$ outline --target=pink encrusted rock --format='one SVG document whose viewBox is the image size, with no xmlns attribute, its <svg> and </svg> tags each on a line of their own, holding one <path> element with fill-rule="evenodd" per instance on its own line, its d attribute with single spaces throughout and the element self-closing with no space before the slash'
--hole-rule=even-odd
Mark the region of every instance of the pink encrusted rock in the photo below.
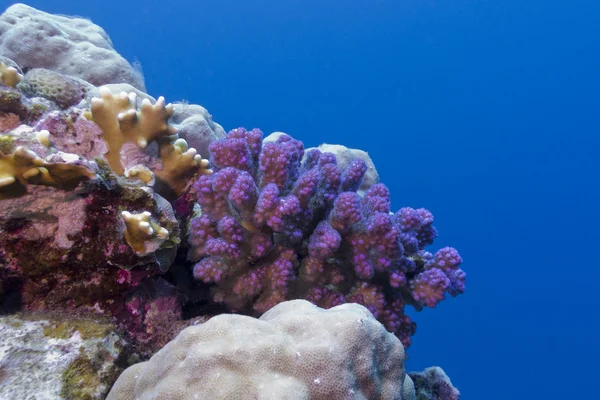
<svg viewBox="0 0 600 400">
<path fill-rule="evenodd" d="M 50 139 L 53 146 L 62 151 L 79 155 L 90 160 L 102 156 L 108 152 L 108 147 L 106 143 L 102 138 L 103 133 L 97 125 L 77 113 L 63 113 L 56 111 L 48 114 L 36 125 L 36 130 L 47 130 L 50 134 Z"/>
<path fill-rule="evenodd" d="M 19 126 L 20 122 L 20 119 L 18 115 L 13 113 L 0 112 L 0 133 L 3 132 L 9 131 Z"/>
<path fill-rule="evenodd" d="M 458 400 L 460 397 L 460 393 L 457 388 L 454 387 L 451 381 L 442 368 L 438 367 L 430 367 L 420 372 L 410 372 L 409 375 L 414 384 L 416 398 L 420 400 Z"/>
</svg>

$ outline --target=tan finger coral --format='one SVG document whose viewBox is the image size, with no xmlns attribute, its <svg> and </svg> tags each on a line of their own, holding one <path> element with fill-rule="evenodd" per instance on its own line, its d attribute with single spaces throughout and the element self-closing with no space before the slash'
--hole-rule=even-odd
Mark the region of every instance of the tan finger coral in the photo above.
<svg viewBox="0 0 600 400">
<path fill-rule="evenodd" d="M 141 255 L 148 254 L 156 250 L 169 235 L 168 230 L 151 220 L 151 213 L 147 211 L 139 213 L 133 213 L 126 211 L 122 211 L 121 215 L 126 226 L 125 237 L 128 243 L 136 253 Z"/>
<path fill-rule="evenodd" d="M 178 194 L 182 193 L 191 177 L 198 172 L 201 174 L 209 174 L 213 172 L 208 168 L 209 162 L 201 157 L 194 148 L 188 148 L 187 142 L 183 139 L 178 139 L 171 143 L 165 143 L 159 145 L 160 158 L 163 164 L 163 169 L 154 171 L 155 175 L 168 185 L 172 190 Z"/>
<path fill-rule="evenodd" d="M 86 118 L 95 122 L 103 132 L 103 138 L 107 142 L 109 150 L 106 156 L 111 169 L 119 175 L 138 177 L 148 184 L 154 181 L 149 174 L 150 169 L 175 195 L 180 195 L 194 175 L 212 173 L 208 168 L 208 160 L 202 158 L 194 148 L 189 148 L 187 143 L 184 139 L 178 138 L 176 129 L 168 124 L 168 120 L 174 111 L 171 104 L 165 105 L 165 99 L 161 97 L 153 104 L 147 99 L 142 100 L 138 110 L 137 105 L 137 95 L 133 93 L 122 92 L 116 96 L 106 87 L 100 87 L 100 97 L 92 99 L 91 111 L 85 114 Z M 152 141 L 157 141 L 159 157 L 162 162 L 162 168 L 145 168 L 137 167 L 129 172 L 122 163 L 122 149 L 126 143 L 133 143 L 140 148 L 146 148 Z"/>
<path fill-rule="evenodd" d="M 147 98 L 141 102 L 141 106 L 137 109 L 137 101 L 135 93 L 122 92 L 115 96 L 107 87 L 100 87 L 100 98 L 92 98 L 91 111 L 85 116 L 96 123 L 103 130 L 104 138 L 108 145 L 109 151 L 106 156 L 112 170 L 119 175 L 124 175 L 124 170 L 120 160 L 120 150 L 124 143 L 131 142 L 142 148 L 146 147 L 149 143 L 160 137 L 169 136 L 176 134 L 176 129 L 168 125 L 167 121 L 172 112 L 172 105 L 165 105 L 164 97 L 160 97 L 153 105 Z"/>
<path fill-rule="evenodd" d="M 22 146 L 18 146 L 11 152 L 7 154 L 0 152 L 0 189 L 7 187 L 17 182 L 23 185 L 28 184 L 39 184 L 43 185 L 56 186 L 83 178 L 94 178 L 96 174 L 84 166 L 71 164 L 79 157 L 63 153 L 57 154 L 54 158 L 58 158 L 57 162 L 52 162 L 46 161 L 33 152 Z"/>
</svg>

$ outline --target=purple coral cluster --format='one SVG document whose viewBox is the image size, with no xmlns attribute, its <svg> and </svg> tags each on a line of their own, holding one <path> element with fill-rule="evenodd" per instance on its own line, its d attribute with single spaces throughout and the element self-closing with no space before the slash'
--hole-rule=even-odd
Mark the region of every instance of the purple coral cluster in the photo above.
<svg viewBox="0 0 600 400">
<path fill-rule="evenodd" d="M 382 184 L 374 184 L 362 198 L 356 192 L 367 169 L 365 162 L 357 158 L 342 171 L 338 166 L 334 155 L 314 149 L 305 154 L 303 143 L 284 134 L 275 141 L 262 144 L 262 131 L 239 128 L 229 132 L 226 137 L 213 143 L 209 148 L 214 174 L 200 177 L 194 186 L 202 213 L 191 220 L 189 236 L 191 260 L 197 261 L 193 268 L 194 278 L 213 285 L 213 300 L 223 303 L 231 310 L 262 313 L 278 303 L 292 298 L 305 298 L 322 307 L 328 308 L 346 302 L 355 302 L 364 305 L 391 331 L 400 337 L 407 348 L 416 326 L 404 313 L 405 305 L 433 307 L 448 294 L 455 296 L 464 291 L 465 274 L 459 267 L 462 260 L 456 249 L 445 247 L 433 255 L 423 249 L 437 237 L 432 214 L 424 209 L 401 208 L 397 213 L 391 213 L 389 190 Z"/>
</svg>

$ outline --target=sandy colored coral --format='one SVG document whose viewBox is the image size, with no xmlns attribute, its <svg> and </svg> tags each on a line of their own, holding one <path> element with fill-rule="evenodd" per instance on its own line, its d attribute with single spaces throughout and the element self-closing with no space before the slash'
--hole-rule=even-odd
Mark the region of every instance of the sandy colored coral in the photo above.
<svg viewBox="0 0 600 400">
<path fill-rule="evenodd" d="M 14 87 L 22 80 L 23 76 L 19 73 L 17 69 L 13 67 L 10 67 L 3 63 L 0 63 L 0 84 L 7 86 Z"/>
<path fill-rule="evenodd" d="M 147 172 L 136 169 L 127 174 L 121 161 L 123 148 L 126 143 L 133 143 L 140 148 L 146 148 L 152 141 L 158 141 L 159 155 L 164 168 L 153 170 L 154 174 L 166 184 L 178 195 L 182 193 L 190 178 L 199 172 L 204 174 L 213 172 L 208 169 L 208 160 L 203 159 L 194 148 L 189 148 L 186 140 L 176 137 L 176 129 L 168 124 L 168 119 L 174 112 L 171 104 L 166 104 L 162 96 L 153 104 L 147 99 L 142 100 L 139 108 L 136 94 L 124 92 L 114 95 L 107 87 L 102 87 L 99 92 L 101 97 L 92 99 L 91 111 L 85 116 L 96 123 L 104 133 L 103 138 L 107 142 L 109 151 L 106 155 L 111 168 L 116 174 L 137 176 L 139 172 L 145 172 L 138 177 L 148 184 L 152 179 Z"/>
<path fill-rule="evenodd" d="M 151 170 L 143 165 L 139 164 L 131 168 L 125 170 L 125 177 L 132 179 L 139 179 L 147 185 L 152 185 L 154 182 L 154 175 Z"/>
<path fill-rule="evenodd" d="M 176 133 L 175 129 L 169 126 L 167 121 L 172 112 L 172 105 L 165 105 L 164 97 L 159 97 L 155 104 L 146 99 L 141 102 L 141 106 L 137 109 L 136 94 L 123 92 L 115 96 L 108 88 L 102 87 L 100 91 L 100 97 L 92 100 L 91 112 L 86 114 L 87 118 L 93 121 L 100 127 L 104 134 L 103 138 L 108 143 L 109 151 L 106 156 L 112 170 L 119 175 L 124 175 L 124 170 L 120 160 L 120 150 L 125 142 L 131 142 L 142 148 L 146 147 L 149 143 L 161 136 L 170 136 Z"/>
<path fill-rule="evenodd" d="M 50 14 L 24 4 L 14 4 L 6 9 L 0 16 L 0 54 L 10 59 L 24 69 L 44 68 L 82 79 L 96 86 L 118 82 L 127 82 L 144 91 L 145 86 L 140 72 L 115 51 L 111 39 L 101 27 L 84 18 Z M 3 9 L 13 2 L 5 2 Z"/>
<path fill-rule="evenodd" d="M 89 83 L 62 74 L 54 71 L 41 68 L 35 68 L 30 70 L 25 74 L 24 79 L 19 86 L 20 90 L 29 97 L 42 97 L 47 99 L 58 105 L 62 109 L 66 109 L 79 103 L 83 98 L 87 90 L 93 88 Z"/>
<path fill-rule="evenodd" d="M 212 170 L 208 169 L 209 161 L 201 157 L 194 148 L 188 148 L 187 142 L 183 139 L 178 139 L 171 143 L 159 144 L 160 157 L 163 164 L 163 169 L 154 171 L 156 176 L 166 183 L 177 193 L 182 193 L 190 178 L 197 172 L 203 175 L 212 173 Z"/>
<path fill-rule="evenodd" d="M 137 253 L 146 254 L 153 251 L 167 238 L 169 234 L 168 230 L 151 220 L 151 213 L 147 211 L 140 213 L 131 213 L 124 210 L 121 214 L 126 226 L 125 236 L 128 243 Z"/>
<path fill-rule="evenodd" d="M 6 187 L 16 182 L 24 185 L 30 183 L 54 186 L 81 177 L 92 178 L 96 175 L 83 166 L 74 165 L 67 163 L 56 163 L 46 162 L 35 153 L 22 146 L 17 146 L 12 154 L 6 154 L 0 153 L 0 188 Z M 63 152 L 63 156 L 71 156 Z"/>
</svg>

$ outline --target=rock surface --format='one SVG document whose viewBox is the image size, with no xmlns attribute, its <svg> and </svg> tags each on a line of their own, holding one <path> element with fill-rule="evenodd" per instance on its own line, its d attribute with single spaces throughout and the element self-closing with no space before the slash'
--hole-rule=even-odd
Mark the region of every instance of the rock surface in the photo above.
<svg viewBox="0 0 600 400">
<path fill-rule="evenodd" d="M 104 399 L 110 387 L 122 369 L 119 365 L 126 357 L 123 340 L 114 332 L 114 327 L 105 321 L 58 316 L 50 316 L 19 314 L 0 317 L 0 399 L 87 400 Z"/>
</svg>

